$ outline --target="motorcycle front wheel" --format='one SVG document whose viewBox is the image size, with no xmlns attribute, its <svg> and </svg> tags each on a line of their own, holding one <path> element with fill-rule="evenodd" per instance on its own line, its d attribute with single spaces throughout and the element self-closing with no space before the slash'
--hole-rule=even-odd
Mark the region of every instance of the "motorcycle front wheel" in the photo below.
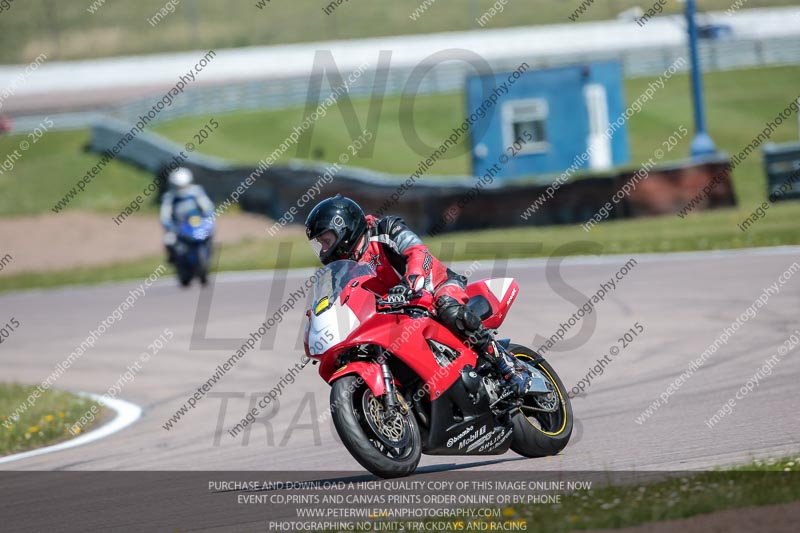
<svg viewBox="0 0 800 533">
<path fill-rule="evenodd" d="M 392 478 L 406 476 L 414 472 L 420 460 L 422 446 L 419 428 L 413 413 L 396 413 L 392 416 L 387 417 L 385 412 L 383 398 L 374 396 L 369 388 L 359 376 L 349 375 L 336 380 L 332 386 L 330 399 L 332 416 L 338 435 L 349 452 L 365 469 L 382 478 Z"/>
<path fill-rule="evenodd" d="M 550 364 L 529 348 L 519 345 L 511 344 L 508 350 L 521 362 L 535 368 L 545 376 L 547 386 L 550 390 L 550 394 L 541 394 L 527 393 L 523 399 L 523 404 L 512 418 L 514 429 L 511 449 L 522 456 L 534 458 L 556 455 L 565 448 L 570 439 L 573 427 L 573 414 L 571 404 L 563 383 Z"/>
<path fill-rule="evenodd" d="M 179 283 L 181 287 L 188 287 L 192 281 L 193 275 L 192 269 L 190 265 L 186 264 L 186 259 L 183 257 L 178 257 L 175 262 L 176 272 Z"/>
<path fill-rule="evenodd" d="M 197 252 L 197 262 L 196 273 L 201 285 L 205 286 L 208 282 L 208 273 L 211 251 L 211 243 L 208 240 L 199 246 Z"/>
</svg>

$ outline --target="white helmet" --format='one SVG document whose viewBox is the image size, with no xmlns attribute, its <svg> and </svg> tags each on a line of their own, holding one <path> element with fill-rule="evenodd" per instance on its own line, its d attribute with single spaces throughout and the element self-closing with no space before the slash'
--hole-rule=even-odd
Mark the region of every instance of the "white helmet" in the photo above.
<svg viewBox="0 0 800 533">
<path fill-rule="evenodd" d="M 187 186 L 191 184 L 193 180 L 193 176 L 192 171 L 184 167 L 180 167 L 170 172 L 168 179 L 170 185 L 175 188 L 182 188 Z"/>
</svg>

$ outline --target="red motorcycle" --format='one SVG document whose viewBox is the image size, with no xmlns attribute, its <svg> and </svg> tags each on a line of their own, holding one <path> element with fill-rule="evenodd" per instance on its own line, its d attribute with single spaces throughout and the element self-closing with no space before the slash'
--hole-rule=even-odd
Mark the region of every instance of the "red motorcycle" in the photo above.
<svg viewBox="0 0 800 533">
<path fill-rule="evenodd" d="M 382 300 L 384 288 L 371 265 L 342 260 L 327 265 L 319 272 L 304 337 L 306 355 L 320 367 L 320 376 L 332 385 L 330 409 L 338 435 L 354 458 L 369 471 L 383 478 L 406 476 L 415 471 L 422 453 L 433 455 L 500 455 L 510 449 L 528 458 L 555 455 L 567 445 L 573 428 L 572 408 L 564 385 L 552 367 L 534 351 L 505 339 L 495 341 L 495 347 L 510 352 L 533 376 L 531 387 L 522 398 L 505 385 L 503 378 L 469 346 L 432 317 L 433 299 L 427 292 L 400 306 Z M 469 307 L 479 315 L 487 328 L 494 330 L 501 325 L 520 288 L 511 277 L 477 281 L 468 285 Z"/>
</svg>

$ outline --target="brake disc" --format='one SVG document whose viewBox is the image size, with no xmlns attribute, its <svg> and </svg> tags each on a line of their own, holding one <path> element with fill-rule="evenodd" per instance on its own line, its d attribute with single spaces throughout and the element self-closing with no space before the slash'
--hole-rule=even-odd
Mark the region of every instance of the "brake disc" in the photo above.
<svg viewBox="0 0 800 533">
<path fill-rule="evenodd" d="M 400 412 L 396 412 L 388 416 L 382 402 L 372 394 L 371 390 L 367 390 L 362 397 L 362 402 L 363 412 L 368 425 L 378 439 L 387 446 L 394 448 L 404 448 L 410 441 L 410 432 L 408 429 L 408 425 Z"/>
<path fill-rule="evenodd" d="M 546 412 L 553 412 L 557 411 L 559 403 L 559 399 L 554 386 L 549 379 L 545 378 L 546 385 L 550 392 L 546 394 L 542 394 L 528 395 L 538 407 L 538 410 Z"/>
</svg>

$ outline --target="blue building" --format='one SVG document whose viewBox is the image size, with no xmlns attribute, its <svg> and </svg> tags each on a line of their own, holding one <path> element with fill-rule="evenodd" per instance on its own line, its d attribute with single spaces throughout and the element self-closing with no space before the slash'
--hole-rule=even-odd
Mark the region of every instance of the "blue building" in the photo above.
<svg viewBox="0 0 800 533">
<path fill-rule="evenodd" d="M 609 127 L 625 110 L 622 69 L 618 61 L 604 61 L 571 66 L 533 70 L 515 74 L 505 73 L 469 76 L 466 82 L 467 116 L 474 114 L 493 93 L 496 103 L 471 126 L 471 149 L 473 174 L 479 176 L 494 168 L 493 176 L 501 178 L 561 173 L 574 164 L 574 170 L 606 170 L 629 162 L 627 123 Z M 519 139 L 518 147 L 511 147 Z M 505 163 L 504 154 L 510 158 Z M 506 91 L 499 90 L 505 85 Z"/>
</svg>

